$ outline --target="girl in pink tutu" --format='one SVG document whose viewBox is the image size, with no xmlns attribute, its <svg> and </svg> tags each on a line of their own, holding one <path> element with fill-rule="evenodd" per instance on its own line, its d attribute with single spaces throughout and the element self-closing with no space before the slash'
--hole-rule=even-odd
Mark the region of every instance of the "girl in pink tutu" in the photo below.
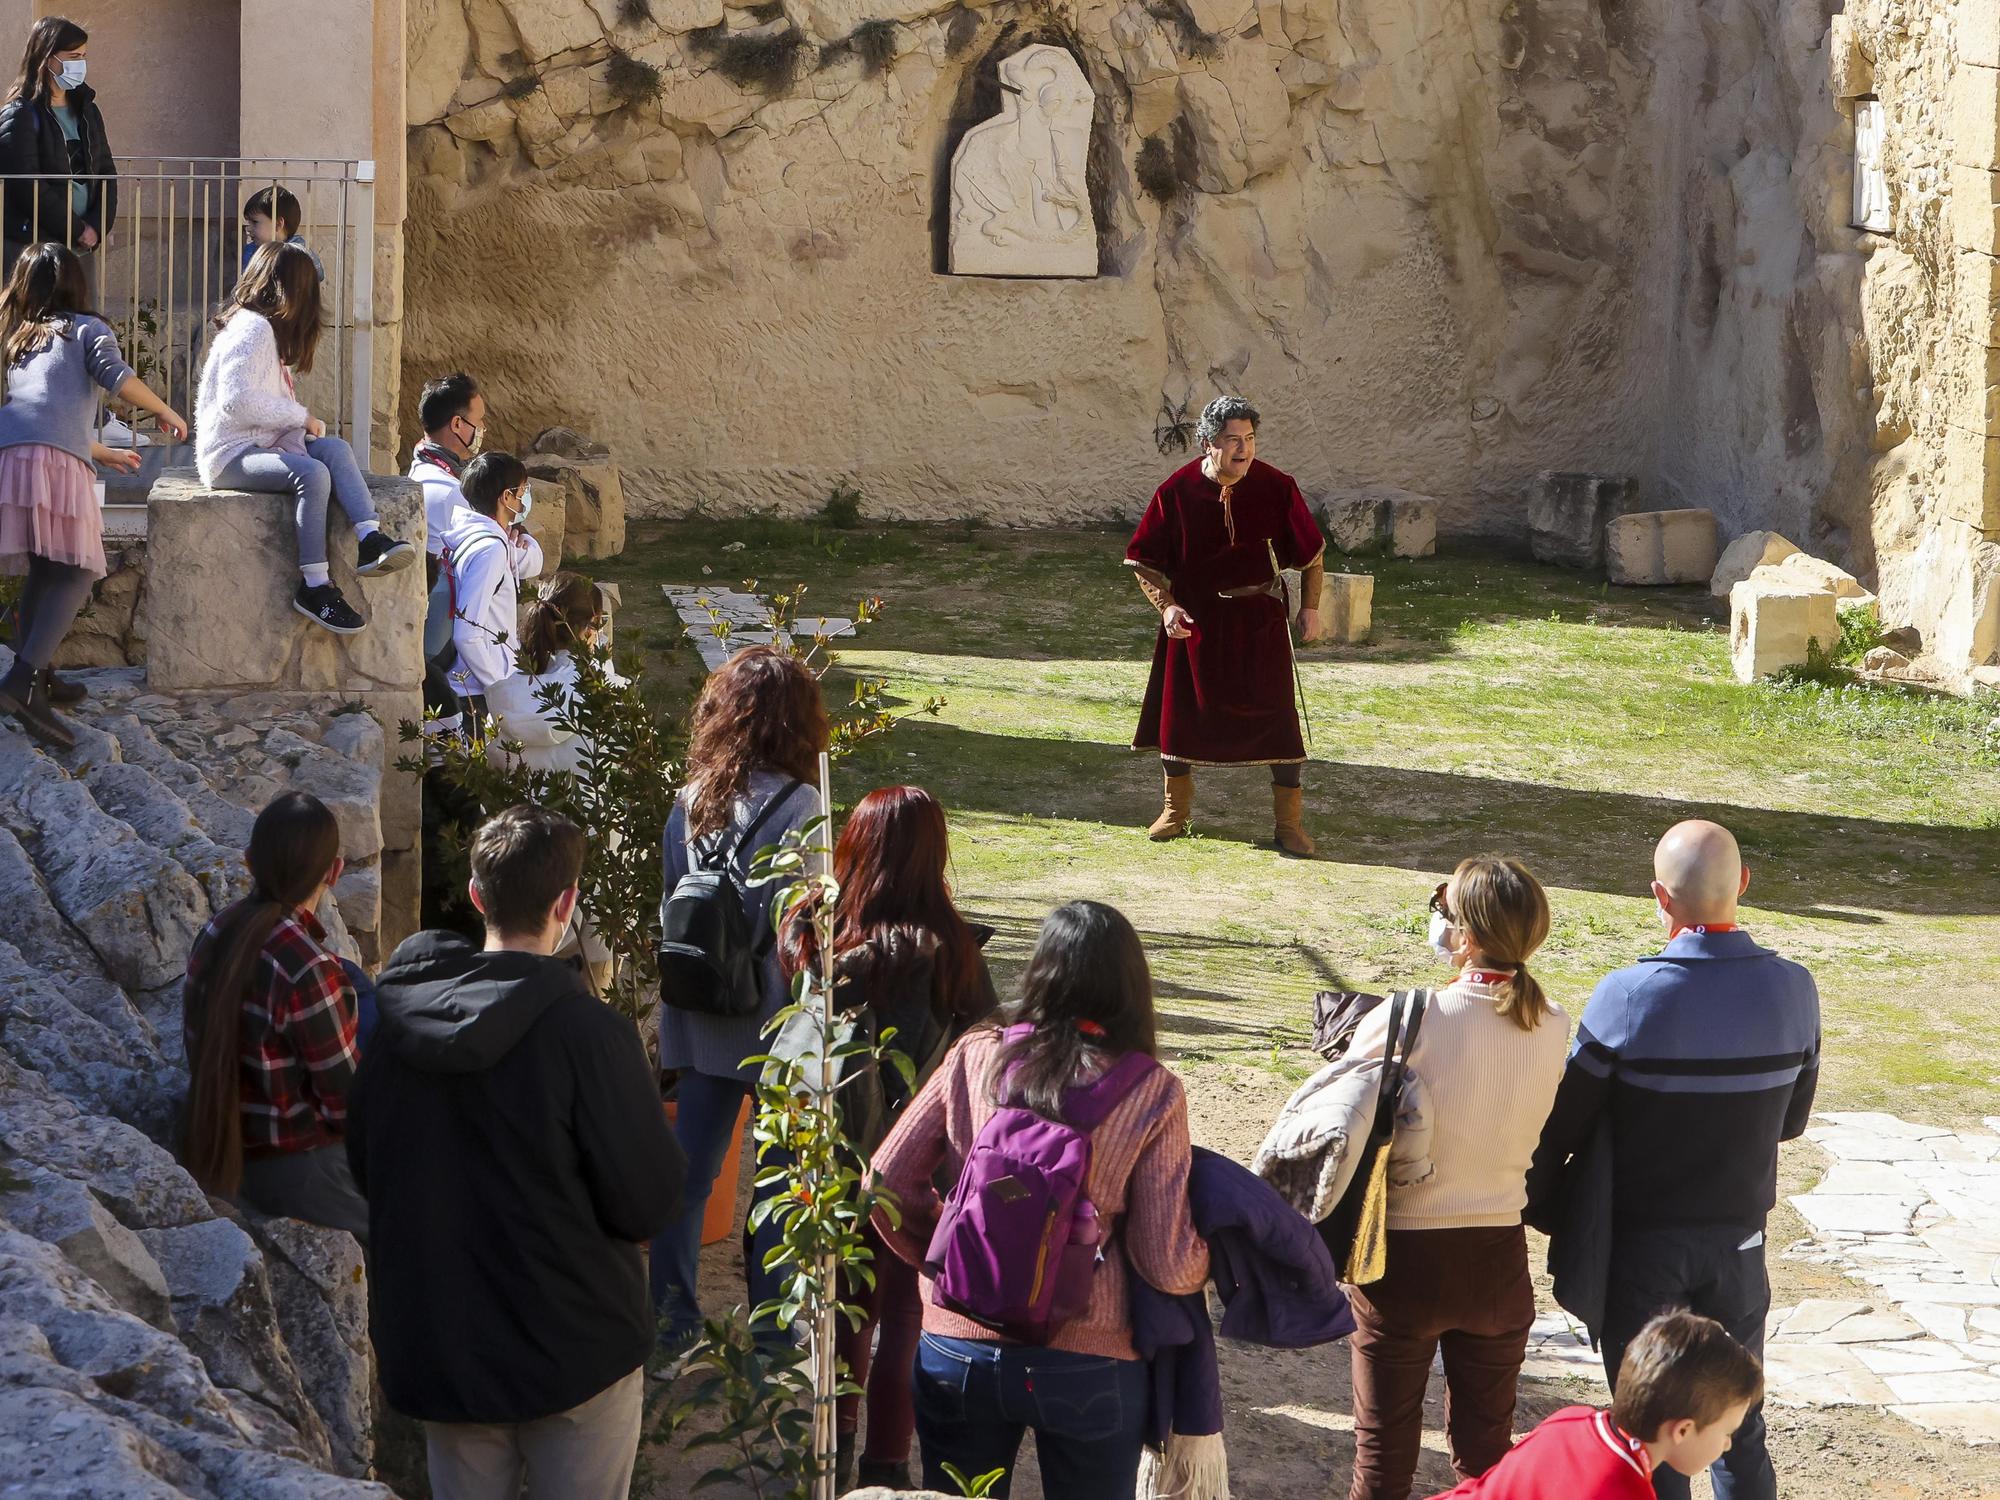
<svg viewBox="0 0 2000 1500">
<path fill-rule="evenodd" d="M 52 673 L 53 655 L 106 566 L 92 459 L 129 470 L 139 466 L 138 451 L 106 449 L 91 439 L 99 388 L 153 415 L 167 434 L 184 441 L 187 423 L 147 386 L 122 358 L 113 329 L 88 310 L 88 287 L 80 259 L 58 243 L 29 246 L 16 262 L 0 302 L 0 352 L 6 363 L 7 399 L 0 407 L 0 573 L 27 575 L 19 601 L 13 663 L 0 684 L 0 710 L 10 714 L 37 740 L 63 750 L 74 745 L 73 735 L 50 705 L 81 699 L 85 689 Z"/>
</svg>

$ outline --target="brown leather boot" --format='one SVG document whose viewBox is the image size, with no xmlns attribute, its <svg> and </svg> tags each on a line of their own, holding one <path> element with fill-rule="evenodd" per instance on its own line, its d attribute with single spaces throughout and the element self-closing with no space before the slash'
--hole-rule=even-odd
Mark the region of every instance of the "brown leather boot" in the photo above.
<svg viewBox="0 0 2000 1500">
<path fill-rule="evenodd" d="M 1148 829 L 1149 838 L 1155 841 L 1165 841 L 1181 837 L 1186 833 L 1191 816 L 1194 784 L 1191 772 L 1177 776 L 1164 775 L 1164 808 Z"/>
<path fill-rule="evenodd" d="M 1274 784 L 1272 789 L 1275 821 L 1274 840 L 1280 852 L 1293 857 L 1310 858 L 1316 855 L 1316 846 L 1302 825 L 1303 789 L 1297 786 L 1288 787 Z"/>
<path fill-rule="evenodd" d="M 38 676 L 18 667 L 0 682 L 0 712 L 10 713 L 30 736 L 50 748 L 65 750 L 74 749 L 75 739 L 68 726 L 53 712 L 39 687 Z"/>
<path fill-rule="evenodd" d="M 45 668 L 39 675 L 39 686 L 47 701 L 56 705 L 68 705 L 83 701 L 88 695 L 88 688 L 83 684 L 57 675 L 53 668 Z"/>
</svg>

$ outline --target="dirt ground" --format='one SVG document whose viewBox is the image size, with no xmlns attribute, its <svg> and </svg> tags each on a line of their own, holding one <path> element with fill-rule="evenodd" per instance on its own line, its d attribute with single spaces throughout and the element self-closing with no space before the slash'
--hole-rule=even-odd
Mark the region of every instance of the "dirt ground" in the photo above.
<svg viewBox="0 0 2000 1500">
<path fill-rule="evenodd" d="M 1344 1343 L 1312 1350 L 1282 1351 L 1228 1342 L 1220 1346 L 1233 1492 L 1242 1500 L 1328 1500 L 1345 1494 L 1353 1453 L 1348 1349 Z M 1936 1438 L 1888 1414 L 1861 1408 L 1818 1410 L 1774 1408 L 1767 1413 L 1782 1493 L 1797 1500 L 2000 1500 L 2000 1449 L 1966 1447 Z M 1188 1088 L 1192 1134 L 1196 1142 L 1247 1162 L 1288 1093 L 1288 1085 L 1265 1069 L 1204 1064 L 1180 1070 Z M 1865 1297 L 1867 1292 L 1826 1269 L 1786 1260 L 1780 1252 L 1770 1262 L 1775 1306 L 1789 1305 L 1811 1295 Z M 1608 1400 L 1601 1384 L 1523 1377 L 1516 1429 L 1521 1434 L 1561 1406 Z M 1431 1496 L 1456 1483 L 1445 1444 L 1442 1378 L 1434 1373 L 1415 1496 Z M 732 1241 L 711 1247 L 703 1256 L 703 1305 L 717 1310 L 743 1298 L 740 1248 Z M 681 1496 L 714 1458 L 658 1445 L 649 1452 L 655 1500 Z M 1787 1192 L 1808 1186 L 1824 1168 L 1814 1147 L 1788 1146 L 1782 1168 Z M 1014 1500 L 1043 1500 L 1031 1439 L 1025 1444 L 1013 1488 Z M 1804 1237 L 1804 1225 L 1783 1205 L 1771 1224 L 1771 1244 L 1782 1246 Z M 1538 1302 L 1552 1309 L 1545 1277 L 1538 1277 Z M 1695 1497 L 1709 1495 L 1706 1479 L 1696 1480 Z M 1542 1247 L 1531 1247 L 1531 1264 L 1542 1265 Z M 724 1496 L 739 1492 L 719 1487 L 706 1492 Z"/>
</svg>

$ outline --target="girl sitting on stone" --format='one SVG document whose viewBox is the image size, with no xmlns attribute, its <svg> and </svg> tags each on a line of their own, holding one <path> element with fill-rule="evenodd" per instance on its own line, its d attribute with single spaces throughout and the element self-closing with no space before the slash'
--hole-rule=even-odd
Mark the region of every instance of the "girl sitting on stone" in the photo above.
<svg viewBox="0 0 2000 1500">
<path fill-rule="evenodd" d="M 184 996 L 184 1032 L 190 1079 L 180 1159 L 204 1190 L 259 1211 L 349 1231 L 366 1244 L 368 1209 L 351 1175 L 342 1138 L 358 1056 L 356 991 L 340 959 L 330 951 L 315 909 L 343 872 L 339 829 L 332 811 L 310 794 L 292 792 L 277 797 L 255 820 L 245 858 L 253 880 L 250 893 L 215 916 L 199 934 L 190 953 Z"/>
<path fill-rule="evenodd" d="M 289 243 L 264 245 L 255 253 L 219 316 L 196 398 L 197 461 L 203 482 L 210 487 L 289 494 L 294 498 L 302 580 L 293 600 L 295 610 L 335 634 L 356 634 L 367 625 L 329 578 L 326 512 L 330 495 L 350 521 L 358 541 L 357 574 L 393 573 L 415 561 L 414 548 L 380 530 L 363 472 L 347 442 L 327 430 L 297 399 L 293 372 L 309 373 L 322 329 L 320 275 L 308 251 Z"/>
<path fill-rule="evenodd" d="M 51 706 L 83 698 L 83 686 L 56 677 L 51 666 L 57 648 L 106 567 L 92 459 L 129 471 L 139 466 L 137 451 L 108 449 L 92 440 L 99 389 L 154 414 L 168 434 L 184 439 L 187 425 L 124 362 L 113 330 L 88 309 L 88 288 L 81 262 L 73 252 L 56 243 L 41 243 L 22 252 L 0 298 L 0 342 L 5 349 L 7 400 L 0 408 L 0 573 L 27 574 L 18 605 L 12 668 L 0 682 L 0 706 L 37 739 L 62 750 L 72 747 L 75 738 Z"/>
</svg>

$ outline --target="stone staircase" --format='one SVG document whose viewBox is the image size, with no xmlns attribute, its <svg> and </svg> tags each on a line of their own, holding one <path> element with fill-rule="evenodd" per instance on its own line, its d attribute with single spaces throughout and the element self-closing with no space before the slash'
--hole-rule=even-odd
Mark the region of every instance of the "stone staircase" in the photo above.
<svg viewBox="0 0 2000 1500">
<path fill-rule="evenodd" d="M 226 1496 L 388 1496 L 371 1482 L 372 1373 L 360 1252 L 350 1236 L 285 1220 L 258 1220 L 204 1194 L 168 1151 L 186 1081 L 179 991 L 188 948 L 204 922 L 248 888 L 241 857 L 256 809 L 285 789 L 310 790 L 335 810 L 350 871 L 323 912 L 334 948 L 348 958 L 374 958 L 379 928 L 385 746 L 376 719 L 331 695 L 150 692 L 137 668 L 80 672 L 91 696 L 68 716 L 79 743 L 63 755 L 47 754 L 8 724 L 0 728 L 0 1368 L 0 1475 L 35 1475 L 36 1492 Z"/>
</svg>

